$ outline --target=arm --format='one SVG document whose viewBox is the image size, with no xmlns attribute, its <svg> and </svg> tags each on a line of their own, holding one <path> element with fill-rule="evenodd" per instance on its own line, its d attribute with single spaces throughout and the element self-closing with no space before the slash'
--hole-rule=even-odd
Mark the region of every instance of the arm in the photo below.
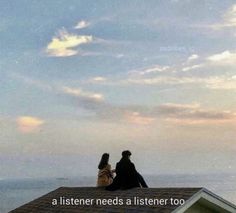
<svg viewBox="0 0 236 213">
<path fill-rule="evenodd" d="M 113 170 L 111 170 L 111 165 L 109 163 L 107 166 L 107 171 L 108 169 L 109 176 L 113 178 Z"/>
<path fill-rule="evenodd" d="M 138 174 L 137 170 L 136 169 L 134 164 L 132 162 L 131 164 L 131 170 L 134 174 Z"/>
</svg>

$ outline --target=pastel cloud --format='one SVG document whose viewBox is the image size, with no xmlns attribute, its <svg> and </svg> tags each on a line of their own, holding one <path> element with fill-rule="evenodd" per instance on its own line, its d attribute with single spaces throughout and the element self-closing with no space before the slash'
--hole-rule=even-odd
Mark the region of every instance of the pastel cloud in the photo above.
<svg viewBox="0 0 236 213">
<path fill-rule="evenodd" d="M 163 72 L 169 70 L 170 68 L 169 66 L 153 65 L 153 66 L 138 70 L 134 70 L 129 72 L 129 74 L 134 74 L 145 75 L 154 73 Z"/>
<path fill-rule="evenodd" d="M 162 66 L 156 65 L 156 66 L 149 68 L 146 69 L 140 72 L 141 75 L 152 73 L 158 72 L 162 72 L 168 70 L 169 68 L 169 66 Z"/>
<path fill-rule="evenodd" d="M 163 120 L 169 122 L 182 122 L 188 124 L 209 123 L 213 123 L 218 124 L 226 122 L 236 122 L 236 113 L 228 111 L 206 109 L 202 107 L 198 103 L 188 104 L 180 104 L 168 103 L 150 107 L 139 105 L 136 106 L 132 105 L 128 105 L 124 106 L 112 104 L 102 99 L 101 101 L 91 93 L 85 92 L 79 89 L 71 89 L 65 88 L 65 93 L 71 95 L 77 99 L 79 103 L 78 107 L 81 107 L 86 110 L 91 111 L 96 118 L 99 119 L 116 122 L 124 122 L 132 124 L 141 125 L 148 125 L 153 123 L 158 120 L 160 121 Z"/>
<path fill-rule="evenodd" d="M 198 59 L 200 57 L 196 54 L 191 54 L 193 55 L 189 56 L 188 61 L 190 61 Z"/>
<path fill-rule="evenodd" d="M 220 30 L 224 28 L 229 28 L 236 27 L 236 4 L 235 4 L 231 6 L 228 10 L 223 16 L 222 18 L 224 19 L 219 23 L 215 23 L 217 24 L 210 25 L 210 29 L 211 28 L 215 30 Z"/>
<path fill-rule="evenodd" d="M 77 35 L 69 33 L 64 29 L 62 30 L 60 30 L 57 36 L 53 37 L 51 42 L 47 45 L 46 51 L 49 56 L 60 57 L 66 57 L 75 55 L 79 53 L 80 52 L 76 49 L 75 48 L 83 44 L 89 43 L 93 40 L 92 36 L 82 35 Z"/>
<path fill-rule="evenodd" d="M 90 22 L 84 21 L 86 20 L 82 20 L 78 22 L 74 28 L 77 29 L 82 29 L 87 27 L 90 26 Z"/>
<path fill-rule="evenodd" d="M 76 106 L 91 112 L 96 117 L 94 118 L 117 122 L 125 122 L 138 125 L 147 125 L 151 124 L 157 120 L 164 120 L 168 122 L 176 122 L 186 124 L 209 123 L 214 123 L 235 122 L 236 113 L 228 111 L 224 111 L 207 109 L 202 108 L 199 103 L 187 104 L 182 104 L 168 103 L 150 107 L 139 105 L 135 106 L 131 105 L 117 105 L 110 103 L 104 99 L 104 95 L 96 92 L 87 91 L 80 88 L 63 87 L 55 90 L 76 100 L 78 104 Z M 155 78 L 141 79 L 137 82 L 130 81 L 133 83 L 158 84 L 191 84 L 195 83 L 199 84 L 203 84 L 212 89 L 236 89 L 236 78 L 234 74 L 233 76 L 210 77 L 208 78 L 178 77 L 160 76 Z M 28 116 L 22 116 L 17 119 L 17 123 L 20 131 L 25 133 L 37 131 L 44 122 L 42 119 Z M 98 76 L 96 80 L 104 80 L 103 77 Z"/>
<path fill-rule="evenodd" d="M 223 75 L 219 76 L 201 77 L 193 77 L 195 76 L 187 77 L 180 77 L 160 76 L 151 78 L 147 78 L 133 79 L 131 78 L 124 81 L 121 83 L 127 84 L 148 85 L 183 85 L 192 84 L 196 85 L 210 89 L 232 90 L 236 90 L 236 80 L 235 76 L 230 76 Z"/>
<path fill-rule="evenodd" d="M 144 125 L 148 125 L 154 122 L 155 120 L 155 118 L 150 116 L 144 116 L 142 115 L 138 112 L 130 112 L 126 114 L 125 117 L 128 122 L 133 124 Z"/>
<path fill-rule="evenodd" d="M 156 76 L 158 77 L 146 78 L 128 78 L 128 79 L 123 81 L 124 84 L 131 84 L 148 85 L 175 85 L 182 84 L 199 83 L 203 83 L 204 81 L 204 79 L 195 77 L 184 77 L 166 76 Z"/>
<path fill-rule="evenodd" d="M 224 77 L 217 77 L 209 79 L 206 83 L 207 83 L 206 86 L 207 87 L 211 89 L 215 89 L 232 90 L 236 90 L 236 80 L 235 76 L 230 76 L 226 77 L 226 76 Z"/>
<path fill-rule="evenodd" d="M 208 57 L 207 59 L 208 61 L 216 63 L 220 65 L 235 65 L 236 63 L 236 54 L 235 52 L 231 52 L 227 50 L 226 51 L 216 54 L 213 55 Z"/>
<path fill-rule="evenodd" d="M 183 71 L 185 72 L 188 71 L 200 68 L 204 66 L 204 64 L 195 64 L 195 65 L 183 67 L 182 70 Z"/>
<path fill-rule="evenodd" d="M 104 95 L 100 93 L 88 91 L 80 88 L 74 88 L 66 86 L 68 87 L 55 88 L 55 92 L 66 95 L 68 97 L 72 100 L 72 104 L 76 103 L 76 107 L 81 108 L 91 113 L 96 119 L 117 122 L 122 122 L 139 125 L 148 125 L 154 123 L 158 120 L 163 120 L 169 122 L 176 122 L 189 124 L 206 123 L 214 123 L 235 122 L 235 114 L 234 112 L 206 109 L 202 107 L 198 103 L 190 104 L 180 104 L 168 103 L 155 106 L 133 105 L 119 105 L 111 103 L 104 99 Z M 149 78 L 148 82 L 142 81 L 148 78 L 137 79 L 138 82 L 133 82 L 131 83 L 159 84 L 201 84 L 212 89 L 236 89 L 236 79 L 235 75 L 227 77 L 226 76 L 202 78 L 198 77 L 177 77 L 161 76 L 153 78 Z M 40 126 L 45 122 L 39 118 L 31 117 L 19 117 L 17 121 L 21 132 L 30 132 L 38 130 Z M 101 78 L 98 76 L 98 80 L 104 80 Z M 125 83 L 130 83 L 129 81 Z"/>
<path fill-rule="evenodd" d="M 99 93 L 95 93 L 86 91 L 81 90 L 83 89 L 77 88 L 63 87 L 62 89 L 63 93 L 77 97 L 85 98 L 93 100 L 100 101 L 104 99 L 104 96 L 103 95 Z"/>
<path fill-rule="evenodd" d="M 212 69 L 212 67 L 216 67 L 227 66 L 235 66 L 236 64 L 236 52 L 231 50 L 225 50 L 225 51 L 213 54 L 206 57 L 201 61 L 201 63 L 190 65 L 186 66 L 182 68 L 182 71 L 189 71 L 197 69 L 205 68 L 209 68 Z M 198 56 L 193 55 L 188 58 L 189 63 L 190 62 L 200 57 Z"/>
<path fill-rule="evenodd" d="M 30 116 L 20 116 L 19 118 L 18 116 L 16 123 L 17 121 L 18 128 L 20 132 L 25 133 L 30 133 L 39 131 L 40 127 L 45 123 L 45 121 L 39 118 Z"/>
<path fill-rule="evenodd" d="M 124 106 L 122 107 L 110 105 L 109 108 L 105 108 L 103 113 L 107 112 L 112 113 L 111 118 L 117 121 L 125 121 L 129 123 L 141 125 L 148 125 L 153 123 L 159 120 L 160 123 L 162 119 L 163 120 L 169 122 L 175 121 L 191 124 L 205 123 L 214 124 L 219 124 L 227 122 L 236 122 L 236 113 L 230 111 L 216 110 L 207 109 L 203 108 L 200 104 L 196 103 L 190 104 L 183 104 L 167 103 L 151 107 L 137 106 Z M 101 110 L 98 115 L 103 112 Z"/>
<path fill-rule="evenodd" d="M 97 76 L 93 78 L 92 77 L 91 81 L 96 82 L 103 82 L 107 80 L 105 77 L 99 76 Z"/>
<path fill-rule="evenodd" d="M 199 104 L 178 104 L 169 103 L 158 106 L 153 113 L 158 115 L 162 117 L 168 122 L 172 122 L 186 125 L 195 124 L 219 124 L 227 122 L 236 122 L 236 114 L 235 112 L 206 109 L 202 108 Z"/>
<path fill-rule="evenodd" d="M 225 21 L 224 25 L 228 27 L 236 27 L 236 4 L 232 5 L 231 7 L 227 12 L 224 17 L 225 19 Z"/>
<path fill-rule="evenodd" d="M 225 51 L 206 56 L 207 57 L 201 57 L 200 61 L 199 60 L 200 56 L 195 54 L 188 57 L 187 61 L 169 66 L 155 66 L 151 67 L 141 70 L 133 71 L 129 71 L 126 79 L 121 79 L 116 83 L 123 84 L 150 85 L 176 85 L 193 84 L 210 89 L 228 89 L 236 90 L 236 83 L 235 79 L 232 75 L 230 76 L 231 71 L 221 74 L 225 70 L 221 67 L 228 67 L 232 70 L 231 68 L 235 67 L 236 63 L 236 52 L 234 51 L 225 50 Z M 196 60 L 200 62 L 195 64 L 191 63 Z M 208 72 L 214 70 L 214 73 L 212 76 L 212 72 Z M 217 71 L 220 74 L 215 74 Z M 146 75 L 151 73 L 153 75 Z M 199 71 L 202 71 L 201 75 Z"/>
</svg>

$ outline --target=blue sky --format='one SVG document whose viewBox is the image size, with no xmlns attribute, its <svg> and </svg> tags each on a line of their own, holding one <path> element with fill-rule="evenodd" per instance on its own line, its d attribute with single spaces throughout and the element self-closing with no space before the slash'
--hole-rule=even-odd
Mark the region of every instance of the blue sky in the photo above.
<svg viewBox="0 0 236 213">
<path fill-rule="evenodd" d="M 132 150 L 134 160 L 142 172 L 148 174 L 171 173 L 198 173 L 235 172 L 235 156 L 236 100 L 235 96 L 236 86 L 236 5 L 234 1 L 193 1 L 189 0 L 151 1 L 69 1 L 8 1 L 0 1 L 0 98 L 0 144 L 1 160 L 3 168 L 0 172 L 0 177 L 34 177 L 40 176 L 95 175 L 98 161 L 102 152 L 110 152 L 112 164 L 119 160 L 121 151 L 128 148 Z"/>
</svg>

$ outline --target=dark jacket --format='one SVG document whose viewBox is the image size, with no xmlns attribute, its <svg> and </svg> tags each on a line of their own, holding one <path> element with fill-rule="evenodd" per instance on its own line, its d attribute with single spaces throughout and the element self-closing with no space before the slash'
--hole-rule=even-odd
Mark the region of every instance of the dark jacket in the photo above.
<svg viewBox="0 0 236 213">
<path fill-rule="evenodd" d="M 141 187 L 141 184 L 143 187 L 147 187 L 147 186 L 141 175 L 137 172 L 134 165 L 130 160 L 126 158 L 122 158 L 116 165 L 116 176 L 114 179 L 112 184 L 106 187 L 107 190 L 111 190 L 111 191 L 119 189 L 128 189 L 136 187 Z"/>
</svg>

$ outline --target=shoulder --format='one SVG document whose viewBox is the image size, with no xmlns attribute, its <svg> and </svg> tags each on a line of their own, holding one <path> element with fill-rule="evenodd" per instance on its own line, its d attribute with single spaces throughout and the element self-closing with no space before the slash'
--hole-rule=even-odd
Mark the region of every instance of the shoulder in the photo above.
<svg viewBox="0 0 236 213">
<path fill-rule="evenodd" d="M 130 162 L 130 164 L 134 169 L 135 167 L 134 163 Z"/>
<path fill-rule="evenodd" d="M 120 162 L 116 163 L 116 169 L 119 169 L 120 167 Z"/>
</svg>

